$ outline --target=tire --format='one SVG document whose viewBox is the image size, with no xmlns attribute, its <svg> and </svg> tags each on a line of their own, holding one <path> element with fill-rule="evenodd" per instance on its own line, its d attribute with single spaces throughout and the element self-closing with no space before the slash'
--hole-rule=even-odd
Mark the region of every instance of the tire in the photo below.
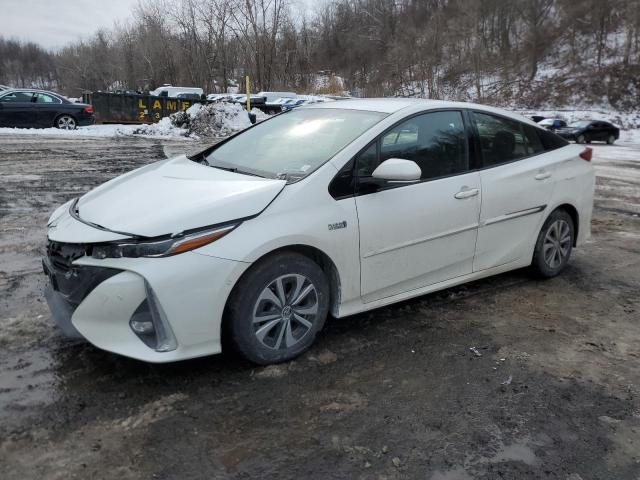
<svg viewBox="0 0 640 480">
<path fill-rule="evenodd" d="M 291 252 L 281 252 L 268 257 L 252 266 L 236 286 L 230 298 L 226 325 L 232 345 L 247 359 L 257 364 L 264 365 L 279 363 L 291 360 L 305 351 L 312 345 L 318 332 L 322 329 L 329 310 L 330 297 L 328 280 L 320 267 L 306 256 Z"/>
<path fill-rule="evenodd" d="M 531 266 L 534 272 L 539 276 L 543 278 L 551 278 L 557 276 L 566 266 L 568 262 L 572 251 L 575 235 L 575 227 L 572 217 L 562 208 L 551 213 L 543 225 L 536 242 Z"/>
<path fill-rule="evenodd" d="M 585 136 L 583 135 L 579 135 L 576 139 L 576 143 L 581 144 L 585 143 Z"/>
<path fill-rule="evenodd" d="M 615 141 L 616 140 L 614 135 L 609 135 L 606 142 L 607 144 L 612 145 Z"/>
<path fill-rule="evenodd" d="M 77 126 L 77 121 L 72 115 L 64 114 L 57 117 L 54 122 L 54 127 L 59 129 L 70 130 L 75 130 Z"/>
</svg>

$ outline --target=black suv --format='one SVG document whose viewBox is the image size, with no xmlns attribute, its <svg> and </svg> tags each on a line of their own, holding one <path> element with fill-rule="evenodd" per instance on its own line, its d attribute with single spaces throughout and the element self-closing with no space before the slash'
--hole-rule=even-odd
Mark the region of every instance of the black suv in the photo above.
<svg viewBox="0 0 640 480">
<path fill-rule="evenodd" d="M 564 128 L 557 129 L 555 133 L 568 140 L 573 140 L 579 143 L 589 143 L 592 141 L 603 141 L 609 144 L 613 144 L 619 137 L 619 129 L 610 123 L 605 121 L 591 121 L 587 120 L 573 122 Z"/>
</svg>

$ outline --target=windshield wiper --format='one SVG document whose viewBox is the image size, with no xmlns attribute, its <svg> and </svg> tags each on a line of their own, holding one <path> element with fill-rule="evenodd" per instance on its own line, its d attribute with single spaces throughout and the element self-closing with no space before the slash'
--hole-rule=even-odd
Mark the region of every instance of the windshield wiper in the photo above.
<svg viewBox="0 0 640 480">
<path fill-rule="evenodd" d="M 235 173 L 253 176 L 264 178 L 263 176 L 252 172 L 241 170 L 236 167 L 225 167 L 217 165 L 213 165 L 211 164 L 205 159 L 207 163 L 207 165 L 211 166 L 211 167 Z"/>
</svg>

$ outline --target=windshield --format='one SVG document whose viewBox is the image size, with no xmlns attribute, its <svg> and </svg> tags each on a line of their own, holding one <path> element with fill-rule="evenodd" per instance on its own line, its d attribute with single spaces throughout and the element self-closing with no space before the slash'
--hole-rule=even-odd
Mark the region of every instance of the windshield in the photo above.
<svg viewBox="0 0 640 480">
<path fill-rule="evenodd" d="M 583 128 L 588 126 L 591 122 L 587 121 L 577 121 L 570 124 L 569 123 L 569 127 L 579 128 Z"/>
<path fill-rule="evenodd" d="M 343 148 L 387 115 L 383 113 L 343 109 L 296 109 L 286 113 L 280 114 L 241 133 L 214 149 L 206 158 L 209 165 L 272 178 L 281 178 L 290 181 L 296 181 L 308 175 L 330 159 Z"/>
<path fill-rule="evenodd" d="M 552 124 L 556 121 L 553 119 L 545 119 L 541 121 L 540 120 L 539 125 L 554 125 Z"/>
</svg>

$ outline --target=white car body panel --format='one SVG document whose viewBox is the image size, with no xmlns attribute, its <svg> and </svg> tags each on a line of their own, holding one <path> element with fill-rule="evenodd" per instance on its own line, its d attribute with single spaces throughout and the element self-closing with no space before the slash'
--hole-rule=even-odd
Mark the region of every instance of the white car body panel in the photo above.
<svg viewBox="0 0 640 480">
<path fill-rule="evenodd" d="M 137 170 L 133 175 L 118 178 L 106 183 L 83 196 L 78 203 L 79 215 L 82 220 L 96 224 L 108 229 L 150 237 L 183 231 L 255 215 L 264 209 L 282 189 L 286 182 L 239 174 L 195 163 L 184 156 L 180 156 L 173 159 L 159 162 Z"/>
<path fill-rule="evenodd" d="M 380 134 L 409 115 L 433 109 L 470 109 L 496 113 L 536 127 L 535 123 L 519 115 L 489 107 L 463 103 L 405 99 L 340 100 L 300 107 L 305 109 L 328 108 L 378 111 L 389 114 L 308 176 L 295 183 L 242 175 L 194 163 L 184 156 L 143 167 L 102 185 L 79 199 L 79 218 L 105 228 L 93 228 L 70 215 L 68 202 L 52 215 L 48 236 L 51 241 L 67 243 L 101 243 L 128 238 L 122 232 L 151 237 L 242 219 L 246 219 L 226 236 L 193 251 L 165 258 L 79 258 L 74 264 L 119 269 L 123 271 L 99 284 L 74 311 L 71 322 L 83 336 L 99 348 L 151 362 L 175 361 L 219 352 L 222 317 L 229 295 L 243 274 L 260 258 L 282 248 L 304 248 L 321 252 L 331 263 L 332 313 L 339 318 L 530 264 L 536 237 L 546 217 L 560 205 L 571 205 L 579 216 L 577 246 L 589 238 L 595 176 L 591 164 L 577 157 L 582 148 L 569 146 L 506 164 L 365 195 L 334 199 L 327 190 L 330 183 L 350 160 Z M 146 346 L 129 327 L 129 318 L 145 296 L 145 281 L 152 288 L 170 322 L 179 347 L 170 352 L 158 352 Z M 456 193 L 478 189 L 477 194 L 455 198 Z M 535 175 L 550 172 L 550 176 L 536 181 Z"/>
<path fill-rule="evenodd" d="M 250 264 L 206 256 L 188 252 L 177 256 L 163 258 L 107 259 L 101 260 L 85 257 L 77 261 L 77 265 L 92 265 L 121 269 L 125 271 L 103 282 L 90 293 L 73 314 L 72 323 L 81 334 L 94 345 L 105 350 L 153 363 L 167 362 L 217 353 L 221 352 L 220 335 L 220 324 L 226 300 L 237 280 Z M 144 284 L 145 280 L 151 285 L 168 317 L 180 320 L 171 322 L 171 326 L 178 342 L 178 349 L 168 352 L 157 352 L 143 344 L 131 330 L 127 321 L 145 297 Z"/>
<path fill-rule="evenodd" d="M 465 174 L 416 184 L 356 197 L 356 202 L 360 226 L 361 291 L 364 303 L 471 273 L 472 269 L 480 210 L 480 177 L 477 171 Z M 457 200 L 454 195 L 466 188 L 475 189 L 476 195 Z"/>
</svg>

